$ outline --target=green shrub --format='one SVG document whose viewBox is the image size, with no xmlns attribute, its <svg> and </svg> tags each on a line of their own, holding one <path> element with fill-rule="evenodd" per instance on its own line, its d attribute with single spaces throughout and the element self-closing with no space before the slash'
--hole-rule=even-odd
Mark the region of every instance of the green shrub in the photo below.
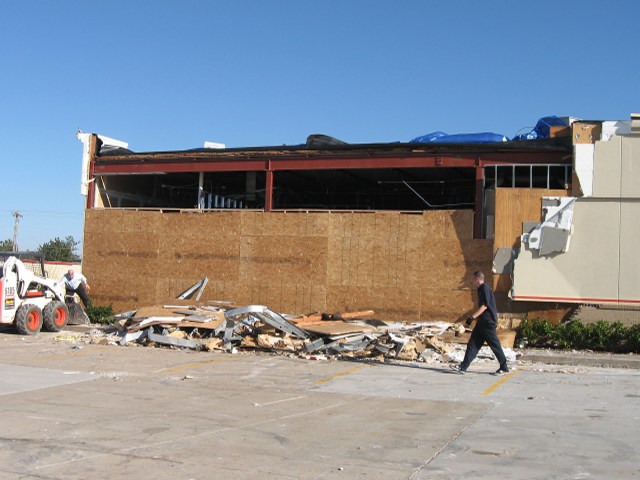
<svg viewBox="0 0 640 480">
<path fill-rule="evenodd" d="M 113 323 L 114 319 L 114 315 L 112 305 L 104 306 L 99 306 L 91 304 L 84 310 L 92 323 L 103 324 L 108 324 Z"/>
<path fill-rule="evenodd" d="M 634 324 L 627 329 L 627 334 L 626 343 L 628 351 L 637 353 L 640 352 L 640 324 Z"/>
<path fill-rule="evenodd" d="M 586 325 L 578 321 L 570 321 L 555 325 L 546 320 L 532 319 L 525 318 L 520 325 L 517 336 L 516 344 L 535 347 L 569 349 L 584 349 L 625 353 L 629 352 L 640 353 L 640 323 L 627 328 L 619 322 L 611 323 L 602 320 Z"/>
</svg>

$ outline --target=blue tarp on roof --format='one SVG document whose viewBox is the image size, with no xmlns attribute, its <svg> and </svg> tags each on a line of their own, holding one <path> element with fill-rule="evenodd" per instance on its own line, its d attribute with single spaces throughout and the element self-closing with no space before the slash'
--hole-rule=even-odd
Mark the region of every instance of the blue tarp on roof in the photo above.
<svg viewBox="0 0 640 480">
<path fill-rule="evenodd" d="M 566 118 L 560 118 L 556 116 L 548 116 L 539 119 L 535 127 L 529 133 L 517 135 L 513 140 L 528 140 L 550 138 L 550 126 L 570 126 Z"/>
<path fill-rule="evenodd" d="M 500 134 L 489 132 L 458 134 L 447 134 L 443 132 L 437 131 L 412 139 L 409 143 L 487 143 L 504 142 L 508 141 L 508 138 Z"/>
</svg>

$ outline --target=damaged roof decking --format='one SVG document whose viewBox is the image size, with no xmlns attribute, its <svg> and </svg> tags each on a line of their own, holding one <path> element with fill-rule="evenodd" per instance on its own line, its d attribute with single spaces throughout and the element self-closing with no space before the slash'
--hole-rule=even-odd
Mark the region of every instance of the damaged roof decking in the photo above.
<svg viewBox="0 0 640 480">
<path fill-rule="evenodd" d="M 509 163 L 539 164 L 552 163 L 572 163 L 572 146 L 567 136 L 545 140 L 504 142 L 487 144 L 433 144 L 397 143 L 344 145 L 319 149 L 309 149 L 304 146 L 259 147 L 247 148 L 207 149 L 136 153 L 120 149 L 99 153 L 95 160 L 94 174 L 103 175 L 113 173 L 189 172 L 210 171 L 310 170 L 321 169 L 463 167 Z"/>
</svg>

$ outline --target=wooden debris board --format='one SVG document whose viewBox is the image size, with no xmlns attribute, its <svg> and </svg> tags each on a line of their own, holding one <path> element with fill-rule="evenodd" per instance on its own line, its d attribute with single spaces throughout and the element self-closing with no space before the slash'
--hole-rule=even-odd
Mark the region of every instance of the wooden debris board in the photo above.
<svg viewBox="0 0 640 480">
<path fill-rule="evenodd" d="M 192 327 L 200 329 L 210 330 L 214 330 L 220 326 L 224 321 L 224 319 L 220 319 L 207 322 L 192 322 L 187 319 L 176 325 L 179 327 L 186 327 L 190 328 Z"/>
<path fill-rule="evenodd" d="M 330 336 L 351 333 L 377 331 L 374 327 L 358 324 L 350 323 L 342 321 L 325 321 L 321 323 L 301 327 L 309 332 L 317 334 Z"/>
<path fill-rule="evenodd" d="M 314 313 L 316 314 L 307 315 L 294 318 L 289 320 L 293 323 L 301 325 L 327 321 L 322 319 L 322 314 Z M 351 319 L 359 319 L 363 317 L 368 317 L 374 315 L 374 310 L 367 310 L 365 311 L 351 312 L 347 312 L 341 313 L 342 319 L 346 320 Z"/>
<path fill-rule="evenodd" d="M 136 332 L 140 330 L 145 329 L 151 326 L 161 325 L 170 326 L 174 326 L 182 322 L 182 319 L 178 319 L 174 320 L 159 320 L 146 323 L 141 323 L 141 322 L 130 325 L 127 329 L 127 332 L 131 333 Z"/>
<path fill-rule="evenodd" d="M 441 340 L 448 343 L 453 343 L 464 344 L 468 343 L 471 334 L 468 332 L 461 334 L 457 336 L 452 332 L 446 332 L 448 333 L 436 336 Z M 516 334 L 515 330 L 497 330 L 498 338 L 503 348 L 513 348 L 515 340 Z"/>
<path fill-rule="evenodd" d="M 137 309 L 136 314 L 134 318 L 141 319 L 141 318 L 158 316 L 165 316 L 173 314 L 174 312 L 173 310 L 164 308 L 162 305 L 152 305 L 148 306 L 143 306 Z"/>
</svg>

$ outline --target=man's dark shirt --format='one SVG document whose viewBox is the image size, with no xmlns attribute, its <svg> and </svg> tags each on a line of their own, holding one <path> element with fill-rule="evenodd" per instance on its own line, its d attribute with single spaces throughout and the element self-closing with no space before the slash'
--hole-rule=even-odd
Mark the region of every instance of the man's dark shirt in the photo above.
<svg viewBox="0 0 640 480">
<path fill-rule="evenodd" d="M 484 305 L 488 308 L 479 316 L 479 320 L 495 324 L 497 323 L 498 314 L 494 295 L 491 289 L 484 283 L 478 287 L 478 301 L 479 307 Z"/>
</svg>

